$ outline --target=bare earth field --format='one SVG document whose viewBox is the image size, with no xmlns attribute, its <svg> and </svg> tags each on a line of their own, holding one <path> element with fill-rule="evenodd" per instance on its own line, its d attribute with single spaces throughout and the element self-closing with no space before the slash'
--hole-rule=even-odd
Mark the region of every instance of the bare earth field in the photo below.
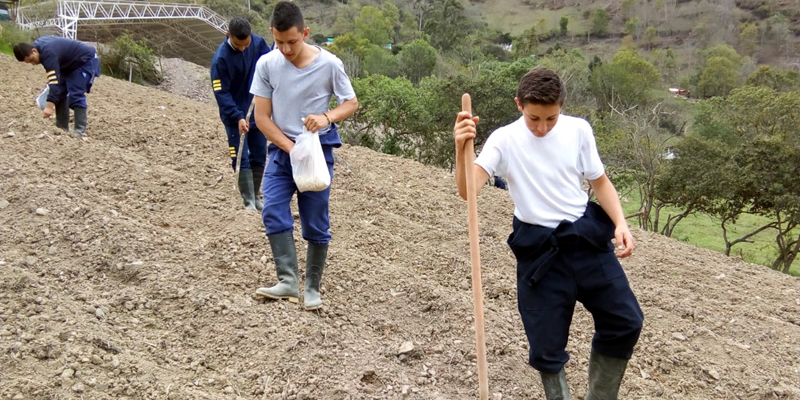
<svg viewBox="0 0 800 400">
<path fill-rule="evenodd" d="M 52 121 L 44 121 L 32 101 L 45 81 L 44 71 L 0 54 L 0 251 L 0 399 L 475 399 L 477 392 L 466 205 L 458 196 L 450 172 L 348 145 L 339 150 L 331 199 L 332 241 L 322 286 L 324 308 L 310 313 L 289 302 L 264 302 L 252 296 L 256 287 L 274 284 L 274 265 L 258 214 L 242 210 L 233 186 L 224 136 L 215 105 L 100 76 L 90 97 L 88 140 L 82 141 L 57 133 Z M 800 280 L 657 235 L 636 231 L 637 251 L 622 262 L 645 313 L 645 326 L 621 390 L 622 399 L 800 399 Z M 527 344 L 516 307 L 514 258 L 504 241 L 511 230 L 512 204 L 506 192 L 487 187 L 479 199 L 490 391 L 503 399 L 542 399 L 538 374 L 527 365 Z M 589 314 L 579 306 L 573 321 L 567 370 L 574 396 L 583 399 L 592 326 Z M 301 265 L 305 257 L 305 243 L 295 231 Z M 414 349 L 401 354 L 400 347 L 410 341 Z"/>
</svg>

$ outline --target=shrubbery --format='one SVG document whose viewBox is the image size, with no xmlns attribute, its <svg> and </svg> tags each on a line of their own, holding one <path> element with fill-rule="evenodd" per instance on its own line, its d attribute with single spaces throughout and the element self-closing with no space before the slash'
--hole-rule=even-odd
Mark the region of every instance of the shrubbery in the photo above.
<svg viewBox="0 0 800 400">
<path fill-rule="evenodd" d="M 124 34 L 105 47 L 98 48 L 103 73 L 121 79 L 126 79 L 139 83 L 146 83 L 157 84 L 161 82 L 163 78 L 160 70 L 156 65 L 156 60 L 153 55 L 153 51 L 148 45 L 145 39 L 137 40 L 129 34 Z"/>
</svg>

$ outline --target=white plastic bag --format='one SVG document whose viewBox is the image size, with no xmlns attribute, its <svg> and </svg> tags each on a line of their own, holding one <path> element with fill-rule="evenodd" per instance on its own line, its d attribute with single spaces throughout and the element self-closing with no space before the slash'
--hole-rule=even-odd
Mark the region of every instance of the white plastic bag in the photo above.
<svg viewBox="0 0 800 400">
<path fill-rule="evenodd" d="M 47 103 L 47 97 L 49 94 L 49 85 L 46 85 L 42 92 L 35 98 L 36 103 L 38 107 L 42 110 L 46 109 Z"/>
<path fill-rule="evenodd" d="M 330 184 L 330 176 L 325 158 L 323 153 L 318 134 L 309 131 L 304 127 L 302 132 L 297 138 L 294 146 L 290 153 L 293 176 L 294 180 L 299 192 L 312 191 L 324 191 Z"/>
</svg>

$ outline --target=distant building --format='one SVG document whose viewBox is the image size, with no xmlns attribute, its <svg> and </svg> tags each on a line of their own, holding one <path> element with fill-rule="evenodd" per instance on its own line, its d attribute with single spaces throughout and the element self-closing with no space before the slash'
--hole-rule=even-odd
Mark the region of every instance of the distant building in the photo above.
<svg viewBox="0 0 800 400">
<path fill-rule="evenodd" d="M 0 3 L 0 21 L 10 21 L 11 19 L 11 15 L 9 11 L 7 6 L 4 4 Z"/>
<path fill-rule="evenodd" d="M 670 93 L 671 93 L 676 96 L 681 96 L 686 98 L 690 97 L 690 91 L 688 90 L 676 88 L 669 88 Z"/>
<path fill-rule="evenodd" d="M 15 11 L 19 4 L 19 0 L 0 0 L 0 21 L 8 21 L 15 20 L 16 15 Z"/>
</svg>

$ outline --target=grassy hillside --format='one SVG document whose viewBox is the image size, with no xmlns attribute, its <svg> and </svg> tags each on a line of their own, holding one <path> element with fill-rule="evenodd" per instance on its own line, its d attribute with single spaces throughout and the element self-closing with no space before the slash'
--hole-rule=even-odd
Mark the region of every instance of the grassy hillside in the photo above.
<svg viewBox="0 0 800 400">
<path fill-rule="evenodd" d="M 800 65 L 800 61 L 794 59 L 800 46 L 800 3 L 796 0 L 713 0 L 707 1 L 659 0 L 642 1 L 634 0 L 608 0 L 587 2 L 579 0 L 460 0 L 468 15 L 483 22 L 487 28 L 515 36 L 527 29 L 543 22 L 546 30 L 558 29 L 561 17 L 569 18 L 568 35 L 572 46 L 578 47 L 591 54 L 606 54 L 620 45 L 623 37 L 630 32 L 625 23 L 634 17 L 638 21 L 633 36 L 640 42 L 646 28 L 651 25 L 658 31 L 651 47 L 687 48 L 693 50 L 721 43 L 737 46 L 740 41 L 740 33 L 744 23 L 754 23 L 759 31 L 758 55 L 761 63 L 781 62 Z M 299 0 L 314 31 L 325 34 L 329 33 L 336 17 L 348 4 L 326 0 Z M 610 15 L 608 34 L 605 38 L 588 37 L 594 12 L 603 7 Z M 418 17 L 420 9 L 413 4 L 431 4 L 433 0 L 392 0 L 400 8 Z M 777 29 L 785 30 L 787 44 L 770 43 L 765 34 Z M 358 4 L 378 6 L 384 2 L 377 0 L 363 0 Z M 767 51 L 771 47 L 775 47 L 774 51 Z"/>
<path fill-rule="evenodd" d="M 673 238 L 701 248 L 705 248 L 724 253 L 725 249 L 725 243 L 719 220 L 707 215 L 698 213 L 698 214 L 688 216 L 677 225 L 673 233 Z M 748 242 L 734 245 L 731 252 L 732 257 L 739 257 L 748 262 L 770 266 L 778 253 L 777 247 L 775 243 L 775 234 L 773 229 L 768 229 L 752 237 Z M 736 224 L 728 224 L 728 240 L 732 241 L 755 230 L 769 222 L 766 218 L 747 214 L 743 214 Z M 638 211 L 639 205 L 638 193 L 634 191 L 626 192 L 622 204 L 626 214 L 632 214 Z M 667 207 L 662 212 L 662 224 L 670 214 L 675 215 L 682 211 Z M 800 277 L 800 260 L 795 260 L 789 274 Z M 632 226 L 636 226 L 637 220 L 633 218 L 628 221 Z"/>
</svg>

